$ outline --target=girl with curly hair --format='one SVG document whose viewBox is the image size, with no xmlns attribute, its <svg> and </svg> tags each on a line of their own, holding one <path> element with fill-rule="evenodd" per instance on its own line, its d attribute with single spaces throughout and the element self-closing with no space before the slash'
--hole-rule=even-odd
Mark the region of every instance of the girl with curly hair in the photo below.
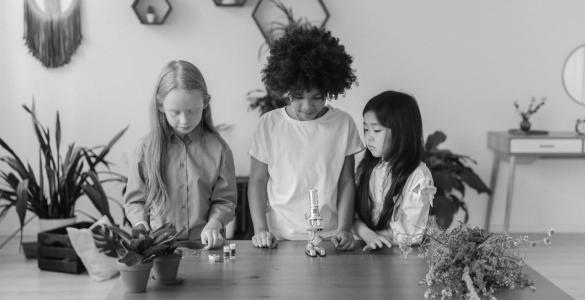
<svg viewBox="0 0 585 300">
<path fill-rule="evenodd" d="M 249 188 L 250 209 L 255 231 L 252 241 L 255 247 L 275 247 L 278 239 L 294 240 L 308 239 L 308 221 L 304 218 L 309 209 L 308 193 L 310 189 L 318 189 L 319 208 L 323 221 L 322 237 L 331 239 L 337 250 L 349 250 L 353 248 L 352 224 L 355 192 L 354 173 L 354 155 L 364 149 L 355 124 L 350 115 L 327 104 L 327 100 L 336 99 L 357 80 L 351 67 L 352 57 L 346 53 L 344 46 L 326 30 L 310 26 L 290 27 L 282 37 L 272 44 L 267 64 L 262 71 L 262 78 L 267 88 L 285 95 L 290 100 L 287 106 L 268 112 L 262 116 L 250 147 L 251 165 Z"/>
</svg>

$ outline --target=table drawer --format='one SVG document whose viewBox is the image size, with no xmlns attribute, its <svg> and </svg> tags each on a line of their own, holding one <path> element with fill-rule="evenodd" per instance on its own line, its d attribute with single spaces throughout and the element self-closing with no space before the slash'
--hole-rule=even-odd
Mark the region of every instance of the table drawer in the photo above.
<svg viewBox="0 0 585 300">
<path fill-rule="evenodd" d="M 583 143 L 581 139 L 510 139 L 510 153 L 583 153 Z"/>
</svg>

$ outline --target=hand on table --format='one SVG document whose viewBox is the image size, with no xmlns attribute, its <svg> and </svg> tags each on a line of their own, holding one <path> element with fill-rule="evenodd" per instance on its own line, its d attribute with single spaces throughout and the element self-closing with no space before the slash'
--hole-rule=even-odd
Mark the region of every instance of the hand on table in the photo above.
<svg viewBox="0 0 585 300">
<path fill-rule="evenodd" d="M 271 232 L 267 231 L 263 231 L 256 233 L 252 238 L 252 243 L 254 247 L 263 248 L 276 248 L 277 246 L 277 241 L 273 234 Z"/>
<path fill-rule="evenodd" d="M 207 245 L 203 248 L 207 250 L 217 248 L 223 245 L 224 241 L 224 238 L 220 231 L 223 225 L 218 221 L 212 218 L 208 222 L 201 232 L 201 240 L 202 244 Z"/>
<path fill-rule="evenodd" d="M 372 233 L 362 237 L 366 245 L 364 246 L 362 250 L 365 251 L 369 251 L 377 249 L 380 249 L 384 247 L 384 245 L 388 247 L 389 248 L 393 247 L 392 246 L 391 242 L 386 238 L 373 232 Z"/>
<path fill-rule="evenodd" d="M 354 240 L 353 233 L 349 231 L 345 230 L 339 230 L 331 239 L 331 240 L 336 250 L 347 251 L 352 250 L 354 247 Z"/>
</svg>

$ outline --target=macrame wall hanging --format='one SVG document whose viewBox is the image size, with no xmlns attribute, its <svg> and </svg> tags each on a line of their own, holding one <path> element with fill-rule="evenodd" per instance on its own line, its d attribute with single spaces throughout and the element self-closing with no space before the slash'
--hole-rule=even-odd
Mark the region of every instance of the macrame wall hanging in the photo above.
<svg viewBox="0 0 585 300">
<path fill-rule="evenodd" d="M 57 68 L 70 62 L 71 57 L 77 49 L 82 39 L 80 13 L 80 0 L 63 1 L 61 0 L 24 0 L 24 35 L 25 43 L 33 56 L 40 60 L 43 65 L 48 68 Z M 61 2 L 70 2 L 68 6 L 63 8 Z"/>
</svg>

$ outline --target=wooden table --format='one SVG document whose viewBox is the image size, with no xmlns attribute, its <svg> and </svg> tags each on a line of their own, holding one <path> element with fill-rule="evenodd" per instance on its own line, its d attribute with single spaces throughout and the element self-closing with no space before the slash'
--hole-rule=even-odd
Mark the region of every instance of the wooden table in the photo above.
<svg viewBox="0 0 585 300">
<path fill-rule="evenodd" d="M 573 132 L 551 132 L 545 135 L 523 135 L 511 134 L 507 132 L 488 132 L 487 140 L 488 148 L 494 151 L 494 157 L 493 161 L 490 185 L 492 192 L 488 199 L 487 211 L 484 228 L 488 231 L 489 229 L 493 206 L 493 198 L 495 193 L 498 174 L 501 161 L 509 161 L 509 165 L 507 177 L 507 185 L 506 200 L 504 220 L 504 232 L 509 231 L 516 165 L 521 162 L 532 162 L 538 159 L 563 159 L 576 158 L 581 159 L 585 158 L 585 136 L 578 135 Z"/>
<path fill-rule="evenodd" d="M 323 242 L 328 253 L 326 257 L 309 258 L 304 253 L 305 241 L 281 241 L 276 249 L 263 249 L 253 248 L 250 241 L 237 241 L 237 257 L 233 262 L 208 262 L 207 254 L 199 256 L 185 256 L 181 263 L 179 274 L 184 280 L 183 284 L 178 286 L 162 286 L 153 280 L 149 281 L 146 293 L 140 294 L 125 293 L 119 281 L 113 288 L 105 299 L 256 299 L 260 298 L 311 299 L 423 299 L 425 286 L 418 284 L 428 269 L 423 260 L 415 255 L 410 255 L 406 262 L 397 248 L 365 253 L 360 248 L 350 252 L 335 252 L 330 242 Z M 526 272 L 531 279 L 535 281 L 537 290 L 533 292 L 528 289 L 518 290 L 506 290 L 496 294 L 497 299 L 551 299 L 560 300 L 572 298 L 528 266 Z"/>
</svg>

